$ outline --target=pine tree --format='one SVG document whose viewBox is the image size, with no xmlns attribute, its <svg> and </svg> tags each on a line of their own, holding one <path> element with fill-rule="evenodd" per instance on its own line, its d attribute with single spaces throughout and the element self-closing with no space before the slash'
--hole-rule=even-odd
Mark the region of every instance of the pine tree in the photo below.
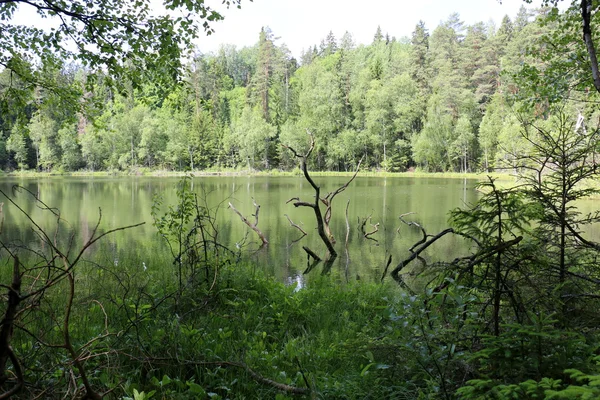
<svg viewBox="0 0 600 400">
<path fill-rule="evenodd" d="M 532 15 L 531 11 L 524 6 L 522 5 L 519 10 L 515 19 L 514 26 L 514 31 L 518 33 L 522 31 L 530 22 L 531 15 Z"/>
<path fill-rule="evenodd" d="M 379 42 L 383 41 L 384 36 L 383 35 L 381 29 L 382 28 L 378 25 L 375 35 L 374 34 L 373 44 L 379 43 Z"/>
<path fill-rule="evenodd" d="M 418 89 L 418 101 L 415 105 L 418 112 L 418 118 L 415 120 L 417 124 L 416 129 L 419 132 L 422 128 L 424 123 L 426 106 L 427 101 L 430 91 L 430 74 L 429 33 L 423 21 L 419 21 L 415 28 L 411 38 L 411 48 L 409 68 L 411 78 L 416 82 Z"/>
<path fill-rule="evenodd" d="M 332 31 L 330 31 L 326 37 L 321 43 L 320 48 L 320 55 L 325 56 L 333 54 L 338 50 L 338 47 L 336 39 Z"/>
<path fill-rule="evenodd" d="M 271 84 L 271 78 L 273 71 L 275 52 L 274 37 L 269 27 L 263 27 L 260 32 L 258 46 L 258 54 L 256 64 L 256 73 L 253 78 L 253 86 L 259 98 L 263 117 L 267 123 L 270 119 L 269 96 L 269 91 Z"/>
</svg>

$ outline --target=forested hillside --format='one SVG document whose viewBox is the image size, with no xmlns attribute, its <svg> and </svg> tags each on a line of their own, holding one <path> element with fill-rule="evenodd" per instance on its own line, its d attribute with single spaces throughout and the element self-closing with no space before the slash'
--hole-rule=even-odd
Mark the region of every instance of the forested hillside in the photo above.
<svg viewBox="0 0 600 400">
<path fill-rule="evenodd" d="M 256 46 L 239 49 L 226 44 L 215 54 L 198 53 L 187 63 L 186 74 L 178 85 L 172 86 L 166 73 L 153 81 L 131 82 L 124 79 L 116 86 L 105 85 L 101 75 L 55 57 L 45 57 L 43 62 L 15 60 L 43 78 L 34 85 L 26 84 L 7 68 L 0 73 L 2 100 L 0 148 L 0 167 L 4 170 L 31 169 L 46 171 L 167 169 L 186 170 L 237 168 L 250 170 L 293 169 L 296 162 L 280 144 L 301 147 L 307 143 L 306 128 L 314 134 L 317 146 L 312 169 L 342 171 L 353 170 L 362 157 L 365 168 L 386 171 L 404 171 L 412 167 L 428 171 L 474 172 L 511 167 L 511 162 L 528 151 L 519 134 L 523 118 L 547 117 L 545 105 L 569 96 L 570 106 L 588 120 L 585 103 L 577 103 L 577 89 L 584 93 L 588 89 L 539 84 L 541 79 L 553 79 L 549 72 L 560 56 L 549 43 L 565 36 L 554 22 L 556 15 L 547 9 L 529 10 L 522 7 L 517 16 L 505 16 L 499 27 L 490 23 L 464 24 L 456 13 L 435 28 L 418 23 L 410 38 L 395 38 L 378 29 L 369 45 L 356 45 L 350 32 L 337 39 L 331 32 L 319 45 L 310 45 L 297 61 L 280 38 L 266 26 L 258 33 Z M 125 63 L 123 67 L 134 71 L 141 66 Z M 15 111 L 25 104 L 27 113 Z"/>
</svg>

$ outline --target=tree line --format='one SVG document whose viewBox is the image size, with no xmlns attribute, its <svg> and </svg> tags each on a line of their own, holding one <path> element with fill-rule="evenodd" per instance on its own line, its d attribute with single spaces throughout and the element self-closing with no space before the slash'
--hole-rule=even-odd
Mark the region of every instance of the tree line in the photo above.
<svg viewBox="0 0 600 400">
<path fill-rule="evenodd" d="M 350 32 L 338 39 L 330 32 L 319 45 L 309 46 L 297 61 L 268 27 L 262 28 L 255 46 L 238 49 L 232 45 L 223 45 L 215 54 L 196 53 L 186 66 L 183 78 L 170 77 L 168 70 L 154 72 L 158 79 L 139 82 L 125 79 L 116 86 L 105 83 L 108 77 L 55 56 L 35 61 L 13 58 L 10 67 L 0 72 L 0 92 L 3 98 L 0 119 L 0 167 L 5 170 L 28 169 L 47 171 L 164 169 L 185 170 L 236 168 L 254 170 L 293 169 L 296 162 L 281 145 L 307 149 L 307 129 L 314 135 L 316 146 L 311 168 L 322 170 L 351 171 L 363 157 L 363 167 L 386 171 L 405 171 L 414 167 L 429 171 L 473 172 L 504 168 L 528 150 L 519 138 L 522 114 L 514 110 L 526 109 L 531 118 L 547 117 L 546 103 L 553 102 L 550 88 L 532 95 L 532 73 L 550 71 L 551 59 L 546 55 L 551 38 L 561 33 L 552 8 L 522 9 L 513 19 L 505 15 L 499 27 L 491 23 L 464 24 L 456 13 L 431 31 L 420 21 L 409 38 L 393 38 L 378 29 L 369 45 L 356 45 Z M 32 86 L 12 69 L 18 62 L 45 78 Z M 122 67 L 131 71 L 144 67 L 125 62 Z"/>
</svg>

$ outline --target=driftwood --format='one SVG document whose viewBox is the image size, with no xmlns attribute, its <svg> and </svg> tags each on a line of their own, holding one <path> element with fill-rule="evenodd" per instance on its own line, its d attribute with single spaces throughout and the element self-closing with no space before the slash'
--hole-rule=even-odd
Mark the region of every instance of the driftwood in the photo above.
<svg viewBox="0 0 600 400">
<path fill-rule="evenodd" d="M 255 212 L 253 215 L 255 219 L 254 225 L 245 217 L 233 206 L 231 202 L 229 202 L 229 206 L 240 218 L 243 222 L 255 232 L 256 232 L 262 242 L 262 246 L 268 245 L 269 243 L 264 234 L 260 230 L 257 226 L 259 221 L 259 216 L 260 206 L 253 199 L 253 203 L 255 207 Z"/>
<path fill-rule="evenodd" d="M 413 245 L 409 250 L 411 254 L 410 256 L 401 262 L 392 270 L 391 275 L 394 280 L 403 286 L 408 289 L 401 276 L 400 273 L 407 265 L 416 259 L 421 259 L 420 254 L 435 242 L 449 233 L 455 233 L 453 229 L 449 228 L 435 235 L 428 235 L 425 229 L 419 224 L 413 221 L 405 221 L 404 216 L 415 214 L 410 212 L 399 216 L 399 219 L 408 226 L 415 226 L 422 232 L 422 238 Z M 383 281 L 388 271 L 391 261 L 391 256 L 390 256 L 381 279 Z M 399 234 L 399 227 L 397 231 Z"/>
<path fill-rule="evenodd" d="M 305 154 L 301 154 L 291 147 L 282 144 L 282 146 L 292 152 L 293 155 L 300 160 L 303 173 L 305 178 L 309 183 L 315 192 L 315 198 L 314 202 L 309 202 L 301 201 L 298 197 L 290 199 L 287 203 L 293 202 L 295 207 L 308 207 L 313 209 L 317 223 L 317 229 L 320 237 L 328 251 L 323 272 L 327 273 L 330 269 L 338 255 L 334 248 L 335 240 L 330 228 L 330 223 L 332 212 L 332 204 L 333 200 L 339 193 L 343 192 L 356 177 L 360 168 L 362 161 L 362 157 L 358 164 L 357 168 L 352 177 L 346 183 L 335 190 L 328 193 L 325 197 L 321 197 L 320 192 L 320 188 L 311 177 L 307 168 L 307 160 L 314 149 L 315 145 L 314 137 L 311 132 L 307 130 L 310 140 L 310 144 L 309 148 Z M 321 213 L 320 202 L 325 206 L 325 214 Z"/>
<path fill-rule="evenodd" d="M 408 225 L 417 227 L 422 232 L 422 238 L 413 245 L 409 250 L 411 255 L 397 265 L 391 273 L 392 278 L 402 286 L 407 287 L 399 273 L 410 263 L 416 259 L 420 259 L 424 261 L 421 257 L 421 253 L 438 240 L 450 233 L 473 240 L 478 246 L 482 245 L 474 238 L 466 234 L 455 231 L 451 228 L 446 229 L 434 235 L 429 235 L 421 225 L 413 221 L 407 221 L 403 218 L 414 213 L 406 213 L 399 217 L 402 222 Z M 456 265 L 466 262 L 466 266 L 465 270 L 470 270 L 475 266 L 481 263 L 495 255 L 507 249 L 520 243 L 523 237 L 519 235 L 518 237 L 500 244 L 491 248 L 485 249 L 466 257 L 461 257 L 452 261 L 449 265 Z M 381 279 L 382 282 L 386 275 L 391 262 L 391 255 Z M 448 283 L 443 283 L 434 290 L 436 292 L 442 290 Z"/>
</svg>

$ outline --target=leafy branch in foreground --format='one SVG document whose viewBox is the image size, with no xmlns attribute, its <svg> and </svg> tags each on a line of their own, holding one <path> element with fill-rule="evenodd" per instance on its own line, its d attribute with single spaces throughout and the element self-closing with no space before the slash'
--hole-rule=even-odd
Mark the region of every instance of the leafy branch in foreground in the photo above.
<svg viewBox="0 0 600 400">
<path fill-rule="evenodd" d="M 182 56 L 190 54 L 195 39 L 203 32 L 210 34 L 214 31 L 210 24 L 223 19 L 223 15 L 201 1 L 166 0 L 162 3 L 166 12 L 158 13 L 149 0 L 93 0 L 89 1 L 41 0 L 5 0 L 0 3 L 0 29 L 3 33 L 0 43 L 0 65 L 14 72 L 17 76 L 30 84 L 37 85 L 44 77 L 14 63 L 14 59 L 27 60 L 48 59 L 56 56 L 63 60 L 78 60 L 93 71 L 105 67 L 112 82 L 121 85 L 124 74 L 136 84 L 142 83 L 139 71 L 151 71 L 151 78 L 158 82 L 167 81 L 180 73 Z M 25 9 L 51 21 L 50 28 L 19 24 L 14 21 L 17 8 Z M 232 5 L 239 7 L 241 0 L 227 0 L 222 3 L 228 7 Z M 137 73 L 128 72 L 127 64 L 141 66 Z"/>
</svg>

